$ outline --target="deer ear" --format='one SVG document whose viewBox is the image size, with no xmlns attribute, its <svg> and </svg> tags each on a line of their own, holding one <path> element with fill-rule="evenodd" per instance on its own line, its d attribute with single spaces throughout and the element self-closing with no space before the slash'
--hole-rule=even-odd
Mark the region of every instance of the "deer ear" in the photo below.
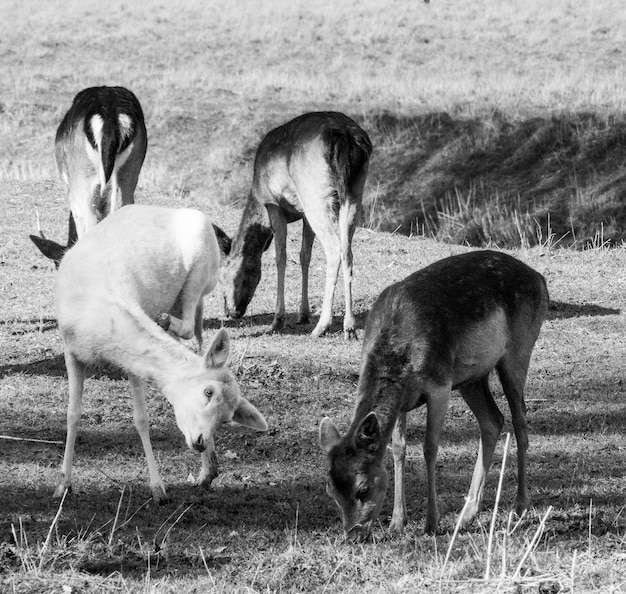
<svg viewBox="0 0 626 594">
<path fill-rule="evenodd" d="M 241 397 L 234 412 L 233 421 L 244 426 L 261 431 L 268 431 L 268 426 L 264 417 L 257 408 L 253 405 L 245 398 Z"/>
<path fill-rule="evenodd" d="M 363 420 L 357 429 L 355 436 L 355 442 L 357 447 L 366 449 L 371 452 L 376 452 L 379 448 L 381 439 L 379 422 L 375 412 L 370 412 Z"/>
<path fill-rule="evenodd" d="M 37 247 L 42 253 L 45 256 L 54 262 L 57 269 L 67 249 L 67 247 L 50 240 L 34 235 L 29 235 L 30 238 Z"/>
<path fill-rule="evenodd" d="M 213 223 L 214 234 L 215 233 L 219 248 L 222 256 L 227 256 L 230 254 L 231 246 L 232 242 L 230 237 L 219 227 Z"/>
<path fill-rule="evenodd" d="M 340 441 L 340 436 L 336 428 L 327 416 L 321 420 L 319 428 L 319 443 L 323 450 L 327 453 Z"/>
<path fill-rule="evenodd" d="M 218 331 L 204 357 L 205 366 L 208 368 L 223 367 L 226 363 L 229 355 L 230 345 L 230 340 L 228 334 L 223 328 Z"/>
</svg>

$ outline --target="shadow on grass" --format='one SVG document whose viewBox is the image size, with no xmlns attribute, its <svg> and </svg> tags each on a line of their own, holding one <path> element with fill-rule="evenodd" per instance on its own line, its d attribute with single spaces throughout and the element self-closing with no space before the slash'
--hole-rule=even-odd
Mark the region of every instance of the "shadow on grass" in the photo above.
<svg viewBox="0 0 626 594">
<path fill-rule="evenodd" d="M 550 320 L 561 319 L 565 319 L 577 317 L 600 316 L 618 315 L 622 312 L 618 309 L 602 307 L 594 304 L 586 304 L 568 303 L 555 301 L 551 301 L 549 307 L 547 319 Z"/>
<path fill-rule="evenodd" d="M 0 365 L 0 379 L 13 375 L 18 374 L 59 377 L 67 377 L 64 357 L 62 353 L 51 358 L 41 359 L 24 363 L 5 365 Z M 122 371 L 114 366 L 103 363 L 87 367 L 87 378 L 119 380 L 126 379 L 127 375 Z"/>
<path fill-rule="evenodd" d="M 20 320 L 14 320 L 8 321 L 0 320 L 0 327 L 4 326 L 7 327 L 7 333 L 12 336 L 21 336 L 29 334 L 43 333 L 57 328 L 58 327 L 56 318 L 44 318 L 40 319 Z"/>
</svg>

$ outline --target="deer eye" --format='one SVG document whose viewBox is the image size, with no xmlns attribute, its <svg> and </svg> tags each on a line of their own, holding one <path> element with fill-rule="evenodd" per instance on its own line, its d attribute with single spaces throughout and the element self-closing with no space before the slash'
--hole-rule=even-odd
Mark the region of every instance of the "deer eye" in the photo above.
<svg viewBox="0 0 626 594">
<path fill-rule="evenodd" d="M 211 387 L 207 387 L 204 389 L 204 393 L 207 399 L 211 399 L 213 395 L 213 388 Z"/>
<path fill-rule="evenodd" d="M 367 497 L 369 491 L 369 487 L 366 483 L 357 488 L 356 496 L 357 500 L 361 501 Z"/>
</svg>

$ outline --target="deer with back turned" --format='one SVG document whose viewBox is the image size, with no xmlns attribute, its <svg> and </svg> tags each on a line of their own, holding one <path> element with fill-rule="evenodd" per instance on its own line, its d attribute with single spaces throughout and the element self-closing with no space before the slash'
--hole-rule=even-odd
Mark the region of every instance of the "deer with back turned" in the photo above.
<svg viewBox="0 0 626 594">
<path fill-rule="evenodd" d="M 326 278 L 320 318 L 312 333 L 316 337 L 326 332 L 331 324 L 333 299 L 340 266 L 343 274 L 345 299 L 344 332 L 346 337 L 355 337 L 355 321 L 352 308 L 352 289 L 353 259 L 351 243 L 362 204 L 362 197 L 372 146 L 367 133 L 350 118 L 338 112 L 315 112 L 302 115 L 269 132 L 259 145 L 255 159 L 252 187 L 246 202 L 238 230 L 232 240 L 231 249 L 221 272 L 221 281 L 224 291 L 226 314 L 235 319 L 244 315 L 261 278 L 261 262 L 263 253 L 274 238 L 277 270 L 277 297 L 271 331 L 281 331 L 285 317 L 284 284 L 285 277 L 287 224 L 303 219 L 300 259 L 302 278 L 302 289 L 298 323 L 310 322 L 308 278 L 312 246 L 316 235 L 322 245 L 326 258 Z"/>
<path fill-rule="evenodd" d="M 67 246 L 46 238 L 38 221 L 38 235 L 30 235 L 31 239 L 43 254 L 54 262 L 57 268 L 65 252 L 90 229 L 105 217 L 123 206 L 134 203 L 134 193 L 147 148 L 147 135 L 142 108 L 136 96 L 129 90 L 123 87 L 100 86 L 83 89 L 76 95 L 70 108 L 63 118 L 57 130 L 55 141 L 55 156 L 60 178 L 67 187 L 70 210 Z"/>
<path fill-rule="evenodd" d="M 457 389 L 477 419 L 480 427 L 479 450 L 462 523 L 469 524 L 479 510 L 487 474 L 504 419 L 489 389 L 488 376 L 494 368 L 497 372 L 510 408 L 517 445 L 518 484 L 516 510 L 520 515 L 530 503 L 526 473 L 528 439 L 523 392 L 531 354 L 547 312 L 548 294 L 544 278 L 527 265 L 506 254 L 485 250 L 449 257 L 430 265 L 385 289 L 373 304 L 364 332 L 356 409 L 346 434 L 342 437 L 327 417 L 320 424 L 320 443 L 328 458 L 327 489 L 340 508 L 345 532 L 350 539 L 361 540 L 368 536 L 384 501 L 387 485 L 384 456 L 390 438 L 394 462 L 395 488 L 391 530 L 402 531 L 407 520 L 404 484 L 406 414 L 424 404 L 427 410 L 424 448 L 427 476 L 426 532 L 436 532 L 439 520 L 436 480 L 436 460 L 440 437 L 453 388 Z"/>
<path fill-rule="evenodd" d="M 71 248 L 62 259 L 56 279 L 56 305 L 58 325 L 64 342 L 64 351 L 69 383 L 66 448 L 63 463 L 63 477 L 56 491 L 58 497 L 70 488 L 74 446 L 80 418 L 86 365 L 102 361 L 109 363 L 128 373 L 134 405 L 134 420 L 146 455 L 151 489 L 155 502 L 166 496 L 165 486 L 159 474 L 150 441 L 146 403 L 146 381 L 155 384 L 173 406 L 177 423 L 189 448 L 202 453 L 202 467 L 196 484 L 209 484 L 218 472 L 214 449 L 214 433 L 224 423 L 232 421 L 259 430 L 267 430 L 265 418 L 240 392 L 234 375 L 226 366 L 229 353 L 229 338 L 225 329 L 219 330 L 204 356 L 197 355 L 165 331 L 186 339 L 195 335 L 202 349 L 203 299 L 218 283 L 220 252 L 213 226 L 204 214 L 194 209 L 178 209 L 131 204 L 116 212 L 95 227 Z"/>
</svg>

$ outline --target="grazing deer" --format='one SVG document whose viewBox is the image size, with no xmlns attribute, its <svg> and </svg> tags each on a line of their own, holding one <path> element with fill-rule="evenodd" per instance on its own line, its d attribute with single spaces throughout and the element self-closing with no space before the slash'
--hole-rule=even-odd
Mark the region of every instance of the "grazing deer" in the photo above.
<svg viewBox="0 0 626 594">
<path fill-rule="evenodd" d="M 206 216 L 197 210 L 130 205 L 109 216 L 81 239 L 62 259 L 56 281 L 56 302 L 58 325 L 65 344 L 65 358 L 69 382 L 69 401 L 67 417 L 67 438 L 63 466 L 63 478 L 55 493 L 59 497 L 71 486 L 71 472 L 74 446 L 80 418 L 86 364 L 103 360 L 128 372 L 134 404 L 134 421 L 142 442 L 147 460 L 151 490 L 156 501 L 165 495 L 165 488 L 158 472 L 150 441 L 146 408 L 145 381 L 154 382 L 173 406 L 177 422 L 189 448 L 202 452 L 202 468 L 196 484 L 209 483 L 217 475 L 213 436 L 220 425 L 231 420 L 258 430 L 267 430 L 267 424 L 261 413 L 240 394 L 235 378 L 225 366 L 229 351 L 229 339 L 225 329 L 219 331 L 204 357 L 195 354 L 165 332 L 165 327 L 184 339 L 195 334 L 201 346 L 203 297 L 213 289 L 218 280 L 220 255 L 214 230 Z"/>
<path fill-rule="evenodd" d="M 362 196 L 372 145 L 367 133 L 348 117 L 338 112 L 316 112 L 304 114 L 269 132 L 259 145 L 255 158 L 253 182 L 230 253 L 223 266 L 220 279 L 224 289 L 226 314 L 235 319 L 243 316 L 261 278 L 261 258 L 274 236 L 277 268 L 277 296 L 272 331 L 280 331 L 284 323 L 285 313 L 284 290 L 287 224 L 303 218 L 302 243 L 300 257 L 302 276 L 302 293 L 298 323 L 309 323 L 308 272 L 314 236 L 319 238 L 326 256 L 326 278 L 321 315 L 311 336 L 321 336 L 332 322 L 332 303 L 340 265 L 343 273 L 345 294 L 344 332 L 346 337 L 355 336 L 355 323 L 352 307 L 352 253 L 351 244 L 362 202 Z"/>
<path fill-rule="evenodd" d="M 458 389 L 477 419 L 480 427 L 480 443 L 463 522 L 467 525 L 478 512 L 491 459 L 504 421 L 489 389 L 488 376 L 492 369 L 496 369 L 511 410 L 518 450 L 518 486 L 516 512 L 521 514 L 530 503 L 526 475 L 527 429 L 523 391 L 532 350 L 547 312 L 548 295 L 544 277 L 512 256 L 492 251 L 478 251 L 443 259 L 386 288 L 374 303 L 366 324 L 362 352 L 357 404 L 350 427 L 343 439 L 327 417 L 320 424 L 320 444 L 327 453 L 329 466 L 327 489 L 340 508 L 347 537 L 359 541 L 368 537 L 386 494 L 387 476 L 382 462 L 391 437 L 395 472 L 395 491 L 391 530 L 402 531 L 407 518 L 403 483 L 406 445 L 405 434 L 407 412 L 424 404 L 428 410 L 424 445 L 428 488 L 425 530 L 434 533 L 439 523 L 435 469 L 438 445 L 452 389 Z"/>
<path fill-rule="evenodd" d="M 31 235 L 31 239 L 44 255 L 54 261 L 56 267 L 67 249 L 106 216 L 123 206 L 134 202 L 134 193 L 147 148 L 147 136 L 142 109 L 136 96 L 126 88 L 101 86 L 86 88 L 77 94 L 57 130 L 55 142 L 55 156 L 60 177 L 68 189 L 70 215 L 68 244 L 64 246 L 46 238 L 38 224 L 39 236 Z"/>
</svg>

